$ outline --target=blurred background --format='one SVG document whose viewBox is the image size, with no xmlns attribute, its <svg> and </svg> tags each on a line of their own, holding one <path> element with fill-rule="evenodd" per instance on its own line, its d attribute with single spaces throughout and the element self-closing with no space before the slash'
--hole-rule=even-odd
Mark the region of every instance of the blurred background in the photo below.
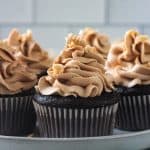
<svg viewBox="0 0 150 150">
<path fill-rule="evenodd" d="M 81 28 L 88 27 L 93 27 L 99 31 L 108 34 L 112 40 L 119 39 L 119 37 L 122 37 L 125 31 L 131 28 L 137 28 L 140 32 L 150 34 L 150 16 L 149 12 L 150 0 L 11 0 L 0 0 L 0 38 L 6 38 L 11 28 L 18 28 L 22 33 L 27 29 L 32 29 L 34 37 L 41 44 L 43 48 L 52 48 L 57 52 L 62 49 L 65 41 L 64 39 L 68 32 L 78 33 Z"/>
</svg>

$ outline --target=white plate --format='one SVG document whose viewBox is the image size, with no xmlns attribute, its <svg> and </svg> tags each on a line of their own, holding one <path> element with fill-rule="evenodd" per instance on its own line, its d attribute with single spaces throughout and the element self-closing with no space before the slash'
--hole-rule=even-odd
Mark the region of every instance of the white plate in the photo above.
<svg viewBox="0 0 150 150">
<path fill-rule="evenodd" d="M 148 150 L 149 147 L 150 149 L 150 130 L 143 131 L 137 132 L 123 132 L 118 130 L 114 130 L 114 135 L 110 136 L 95 137 L 79 138 L 42 138 L 22 137 L 16 137 L 0 136 L 0 150 Z"/>
</svg>

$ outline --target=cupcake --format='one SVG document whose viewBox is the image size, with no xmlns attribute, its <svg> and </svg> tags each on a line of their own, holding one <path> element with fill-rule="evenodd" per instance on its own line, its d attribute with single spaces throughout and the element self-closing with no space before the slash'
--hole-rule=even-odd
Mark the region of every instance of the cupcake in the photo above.
<svg viewBox="0 0 150 150">
<path fill-rule="evenodd" d="M 47 69 L 51 64 L 51 60 L 46 52 L 42 50 L 38 44 L 32 39 L 32 35 L 30 31 L 26 33 L 21 35 L 16 29 L 12 30 L 7 39 L 0 41 L 0 110 L 1 108 L 0 115 L 0 135 L 6 135 L 17 136 L 26 135 L 32 132 L 35 127 L 36 116 L 32 102 L 32 98 L 35 92 L 34 87 L 38 81 L 38 77 L 45 73 Z"/>
<path fill-rule="evenodd" d="M 115 122 L 115 117 L 118 105 L 118 94 L 113 90 L 113 86 L 110 78 L 106 76 L 104 71 L 104 67 L 101 63 L 104 61 L 102 56 L 99 54 L 95 48 L 88 45 L 86 43 L 80 36 L 69 34 L 67 38 L 66 45 L 60 55 L 55 59 L 53 64 L 51 68 L 47 70 L 48 75 L 41 78 L 40 79 L 36 88 L 37 92 L 34 97 L 33 100 L 34 107 L 36 112 L 40 135 L 42 137 L 78 137 L 97 136 L 108 135 L 112 134 L 113 129 Z"/>
<path fill-rule="evenodd" d="M 36 117 L 34 109 L 32 102 L 32 98 L 34 93 L 34 88 L 33 88 L 37 81 L 37 75 L 33 74 L 27 66 L 15 58 L 14 55 L 13 51 L 11 50 L 6 46 L 3 45 L 5 44 L 0 43 L 0 134 L 3 135 L 9 135 L 16 136 L 25 135 L 32 132 L 34 127 L 35 127 L 35 121 Z"/>
<path fill-rule="evenodd" d="M 140 130 L 149 129 L 150 127 L 150 110 L 149 112 L 150 104 L 150 39 L 147 35 L 143 35 L 138 32 L 135 30 L 130 30 L 126 32 L 126 33 L 123 40 L 113 45 L 108 55 L 108 58 L 106 62 L 106 67 L 107 73 L 113 75 L 115 83 L 118 86 L 117 91 L 121 94 L 120 99 L 121 97 L 117 118 L 117 127 L 124 130 L 136 131 Z"/>
<path fill-rule="evenodd" d="M 110 48 L 111 44 L 110 45 L 110 40 L 108 36 L 104 34 L 98 32 L 91 28 L 86 28 L 80 31 L 80 35 L 83 39 L 83 40 L 87 41 L 85 42 L 91 46 L 94 46 L 99 53 L 106 59 L 107 57 L 108 52 Z"/>
<path fill-rule="evenodd" d="M 21 35 L 17 29 L 12 29 L 12 30 L 9 34 L 8 38 L 2 41 L 5 43 L 5 44 L 15 51 L 15 57 L 17 57 L 17 59 L 21 59 L 21 61 L 23 61 L 34 74 L 35 72 L 38 76 L 39 77 L 46 74 L 47 69 L 49 68 L 52 63 L 52 58 L 49 57 L 47 52 L 42 49 L 38 43 L 34 40 L 32 36 L 32 33 L 29 29 L 26 33 L 22 34 Z"/>
</svg>

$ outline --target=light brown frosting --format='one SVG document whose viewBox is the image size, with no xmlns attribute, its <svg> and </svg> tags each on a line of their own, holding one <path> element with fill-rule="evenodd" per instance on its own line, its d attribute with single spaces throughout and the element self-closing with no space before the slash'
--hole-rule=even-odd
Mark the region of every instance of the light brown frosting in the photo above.
<svg viewBox="0 0 150 150">
<path fill-rule="evenodd" d="M 7 39 L 6 38 L 3 42 L 12 49 L 15 50 L 15 57 L 19 57 L 16 59 L 20 58 L 22 62 L 26 63 L 29 69 L 33 72 L 39 74 L 46 71 L 50 66 L 52 62 L 52 59 L 49 57 L 47 52 L 45 51 L 33 40 L 32 33 L 30 30 L 23 34 L 21 34 L 15 29 L 13 29 L 10 33 Z"/>
<path fill-rule="evenodd" d="M 136 85 L 142 85 L 150 84 L 150 39 L 148 36 L 144 35 L 142 35 L 138 32 L 134 30 L 130 30 L 125 34 L 124 39 L 124 40 L 120 42 L 113 45 L 108 55 L 108 58 L 106 62 L 106 67 L 107 73 L 110 73 L 114 78 L 116 84 L 128 87 L 132 87 Z"/>
<path fill-rule="evenodd" d="M 100 33 L 91 28 L 85 28 L 85 29 L 80 31 L 80 34 L 81 36 L 87 43 L 88 44 L 91 46 L 94 46 L 99 53 L 103 55 L 104 58 L 106 58 L 109 50 L 110 48 L 110 44 L 111 46 L 109 38 L 107 35 L 103 34 Z"/>
<path fill-rule="evenodd" d="M 57 57 L 52 66 L 53 67 L 48 70 L 48 75 L 40 79 L 37 87 L 36 87 L 39 92 L 44 95 L 51 95 L 56 93 L 62 96 L 66 96 L 70 95 L 84 97 L 93 97 L 98 96 L 104 91 L 110 92 L 111 91 L 113 87 L 111 82 L 109 82 L 109 78 L 104 74 L 104 58 L 99 54 L 95 48 L 90 46 L 86 44 L 84 40 L 82 40 L 80 36 L 78 36 L 70 34 L 69 36 L 68 34 L 66 45 L 64 49 L 58 57 Z"/>
<path fill-rule="evenodd" d="M 21 62 L 17 60 L 16 59 L 14 56 L 14 51 L 10 50 L 1 40 L 0 45 L 0 94 L 3 95 L 13 94 L 18 93 L 24 90 L 26 90 L 32 88 L 36 84 L 37 80 L 37 76 L 31 72 L 29 71 L 27 66 Z"/>
</svg>

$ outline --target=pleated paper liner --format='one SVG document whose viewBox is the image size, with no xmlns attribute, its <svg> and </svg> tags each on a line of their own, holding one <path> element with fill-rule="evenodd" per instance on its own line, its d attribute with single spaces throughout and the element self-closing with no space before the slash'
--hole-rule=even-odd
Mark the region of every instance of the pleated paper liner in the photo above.
<svg viewBox="0 0 150 150">
<path fill-rule="evenodd" d="M 36 117 L 32 101 L 33 96 L 31 93 L 27 96 L 23 95 L 21 97 L 21 94 L 17 95 L 9 96 L 1 96 L 0 99 L 0 135 L 17 136 L 23 136 L 32 133 L 35 126 Z"/>
<path fill-rule="evenodd" d="M 141 130 L 150 129 L 150 95 L 133 95 L 129 95 L 127 96 L 122 96 L 120 101 L 117 116 L 117 128 L 130 131 L 137 131 Z"/>
<path fill-rule="evenodd" d="M 120 129 L 122 130 L 133 131 L 138 131 L 148 129 L 150 129 L 150 107 L 150 85 L 137 85 L 131 88 L 120 86 L 117 87 L 117 91 L 120 95 L 121 101 L 120 99 L 119 107 L 117 115 L 117 122 L 116 126 Z"/>
<path fill-rule="evenodd" d="M 118 98 L 111 95 L 109 100 L 104 100 L 104 101 L 100 99 L 95 101 L 95 104 L 93 100 L 80 99 L 80 100 L 75 98 L 72 100 L 67 98 L 67 99 L 59 97 L 51 96 L 50 100 L 44 103 L 39 103 L 35 100 L 33 101 L 37 117 L 37 120 L 39 128 L 40 136 L 43 137 L 55 137 L 53 138 L 62 137 L 81 137 L 100 136 L 113 134 L 112 133 L 115 123 L 115 118 L 118 106 Z"/>
</svg>

